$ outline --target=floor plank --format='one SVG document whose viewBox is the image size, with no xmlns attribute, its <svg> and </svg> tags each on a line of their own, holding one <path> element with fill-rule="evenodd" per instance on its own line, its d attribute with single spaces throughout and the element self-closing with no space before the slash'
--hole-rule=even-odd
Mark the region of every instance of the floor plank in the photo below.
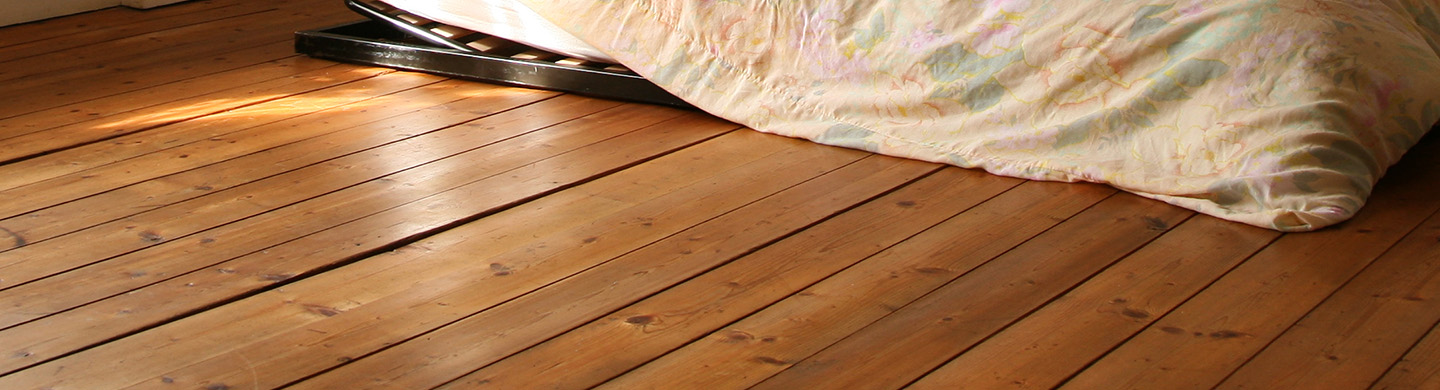
<svg viewBox="0 0 1440 390">
<path fill-rule="evenodd" d="M 546 92 L 514 88 L 501 88 L 473 85 L 455 101 L 434 100 L 437 105 L 364 126 L 358 126 L 220 162 L 215 164 L 148 180 L 47 208 L 0 220 L 0 226 L 28 245 L 97 225 L 284 173 L 310 165 L 373 148 L 375 153 L 385 153 L 394 150 L 404 151 L 403 145 L 389 145 L 413 137 L 427 138 L 427 132 L 445 129 L 455 123 L 470 121 L 483 116 L 554 95 Z M 581 114 L 587 114 L 586 107 L 612 107 L 618 104 L 566 97 L 561 102 L 584 101 L 585 105 L 565 105 Z M 362 165 L 368 157 L 351 159 Z M 283 178 L 271 178 L 272 182 L 287 180 Z M 1 246 L 5 250 L 14 248 Z"/>
<path fill-rule="evenodd" d="M 1020 181 L 954 168 L 942 171 L 861 206 L 660 293 L 454 381 L 442 388 L 501 388 L 524 387 L 584 388 L 594 386 L 798 291 L 1017 185 Z M 430 384 L 420 371 L 419 378 L 386 376 L 375 382 L 377 386 Z M 755 335 L 737 333 L 730 336 L 738 342 L 755 342 Z M 460 359 L 470 364 L 486 362 L 479 359 Z"/>
<path fill-rule="evenodd" d="M 322 137 L 245 157 L 175 175 L 186 177 L 144 182 L 162 185 L 179 182 L 175 198 L 194 196 L 188 199 L 167 199 L 164 193 L 146 187 L 143 199 L 119 199 L 126 191 L 110 191 L 94 198 L 112 205 L 124 205 L 126 200 L 135 203 L 161 204 L 145 211 L 48 240 L 37 239 L 35 235 L 23 235 L 33 242 L 12 252 L 29 262 L 56 264 L 65 262 L 61 257 L 87 256 L 91 259 L 102 259 L 156 245 L 247 218 L 383 177 L 402 176 L 401 172 L 432 163 L 505 138 L 508 134 L 484 134 L 465 132 L 464 128 L 438 131 L 369 150 L 368 154 L 324 155 L 338 151 L 333 138 Z M 109 262 L 98 266 L 102 271 L 86 271 L 54 277 L 6 290 L 0 301 L 18 311 L 0 315 L 0 326 L 10 326 L 118 292 L 95 276 L 122 272 L 106 268 L 121 262 Z M 395 131 L 423 133 L 448 128 L 468 119 L 447 117 L 432 109 L 418 111 L 373 124 L 379 128 L 389 128 Z M 550 94 L 530 92 L 530 99 L 468 99 L 474 103 L 499 104 L 497 110 L 531 102 Z M 283 161 L 264 161 L 269 158 L 284 156 L 285 152 L 304 154 L 295 163 L 306 167 L 289 171 Z M 254 181 L 238 185 L 221 181 L 213 184 L 202 180 L 229 174 L 229 180 L 242 180 L 248 173 Z M 92 287 L 84 294 L 57 294 L 78 282 Z M 255 168 L 260 161 L 273 164 L 244 172 L 228 172 L 224 168 Z M 85 213 L 80 215 L 56 216 L 80 221 L 99 213 Z M 133 287 L 146 281 L 133 274 L 124 284 Z M 22 227 L 8 228 L 13 236 L 30 231 Z M 470 119 L 476 112 L 460 109 L 456 114 Z M 80 205 L 83 212 L 90 198 L 66 204 Z M 118 209 L 128 212 L 146 206 L 141 204 Z M 445 103 L 445 97 L 438 92 L 434 104 Z M 388 158 L 378 162 L 371 156 L 383 153 Z M 195 186 L 211 186 L 206 190 L 190 191 Z M 338 132 L 333 134 L 355 139 L 355 135 Z M 87 246 L 98 247 L 89 251 L 78 249 Z"/>
<path fill-rule="evenodd" d="M 570 126 L 550 127 L 551 131 L 512 138 L 430 164 L 331 193 L 181 239 L 176 239 L 113 259 L 74 274 L 78 278 L 90 277 L 92 300 L 141 286 L 151 290 L 181 292 L 156 302 L 155 296 L 136 291 L 116 295 L 90 309 L 68 312 L 0 334 L 0 344 L 28 352 L 27 356 L 17 356 L 14 365 L 28 365 L 103 340 L 154 324 L 147 321 L 162 320 L 244 295 L 252 291 L 365 253 L 356 249 L 381 250 L 394 242 L 534 195 L 530 193 L 494 197 L 494 201 L 437 210 L 439 221 L 413 217 L 412 223 L 396 226 L 397 214 L 436 207 L 434 201 L 456 202 L 474 194 L 475 189 L 507 182 L 515 190 L 530 188 L 514 181 L 533 179 L 498 175 L 580 148 L 598 148 L 590 144 L 614 135 L 594 129 L 607 126 L 623 133 L 649 125 L 657 116 L 638 115 L 634 108 L 615 112 L 595 120 L 565 122 Z M 613 162 L 575 170 L 587 176 L 558 176 L 568 180 L 539 182 L 541 192 L 586 178 L 621 163 Z M 637 147 L 668 148 L 712 133 L 691 131 L 669 140 L 659 137 Z M 382 242 L 350 243 L 327 255 L 316 255 L 317 249 L 333 247 L 335 241 L 346 241 L 379 236 Z M 274 255 L 299 250 L 292 263 L 274 263 Z M 350 170 L 351 164 L 312 165 L 313 170 Z M 572 116 L 531 120 L 531 125 L 548 126 L 545 121 L 568 120 Z M 642 107 L 639 111 L 652 111 L 673 117 L 677 111 Z M 373 219 L 390 229 L 380 231 L 365 223 Z M 517 124 L 503 131 L 525 133 L 527 128 Z M 315 236 L 339 225 L 351 228 Z M 71 327 L 84 327 L 84 333 L 64 332 Z M 407 145 L 424 151 L 426 144 L 422 142 Z M 150 301 L 133 299 L 136 295 L 149 297 Z M 68 283 L 56 282 L 53 287 L 62 287 Z M 308 175 L 323 179 L 327 175 Z"/>
<path fill-rule="evenodd" d="M 1436 154 L 1412 154 L 1412 159 L 1395 167 L 1377 188 L 1366 208 L 1342 225 L 1316 232 L 1283 236 L 1186 303 L 1086 369 L 1061 387 L 1072 389 L 1102 388 L 1106 389 L 1163 387 L 1178 389 L 1210 388 L 1215 386 L 1412 230 L 1440 207 L 1440 199 L 1432 195 L 1440 190 L 1440 181 L 1416 180 L 1440 165 Z"/>
<path fill-rule="evenodd" d="M 350 387 L 356 375 L 374 377 L 368 382 L 379 387 L 428 388 L 442 384 L 449 378 L 456 378 L 478 367 L 560 334 L 664 288 L 687 279 L 823 219 L 939 168 L 932 164 L 886 158 L 870 157 L 840 168 L 625 255 L 561 281 L 418 338 L 300 384 L 296 388 Z M 463 345 L 462 352 L 429 359 L 415 359 L 429 351 Z M 535 312 L 535 307 L 554 307 L 553 311 Z M 574 291 L 596 291 L 577 298 Z"/>
<path fill-rule="evenodd" d="M 338 364 L 336 358 L 352 356 L 347 350 L 380 347 L 389 343 L 373 332 L 395 335 L 396 327 L 422 330 L 454 320 L 411 321 L 429 315 L 448 317 L 497 304 L 526 291 L 586 268 L 586 264 L 617 256 L 734 207 L 764 196 L 767 192 L 745 191 L 715 192 L 714 188 L 736 184 L 735 180 L 750 180 L 756 185 L 779 189 L 792 185 L 802 171 L 829 170 L 816 162 L 831 160 L 833 165 L 859 158 L 856 154 L 780 140 L 751 133 L 716 140 L 733 144 L 727 150 L 746 149 L 750 157 L 737 153 L 730 164 L 719 164 L 724 160 L 677 157 L 642 165 L 691 164 L 703 173 L 671 182 L 675 187 L 632 192 L 638 198 L 626 202 L 592 195 L 608 186 L 625 185 L 637 177 L 618 174 L 562 193 L 588 200 L 582 207 L 594 209 L 593 199 L 611 205 L 612 211 L 596 215 L 592 221 L 559 218 L 559 226 L 531 226 L 517 221 L 554 219 L 545 217 L 552 210 L 544 205 L 500 214 L 442 235 L 394 256 L 377 257 L 240 302 L 222 311 L 242 310 L 221 315 L 217 310 L 171 324 L 199 330 L 217 326 L 230 331 L 208 330 L 202 334 L 223 334 L 240 338 L 260 336 L 273 342 L 252 344 L 251 348 L 280 350 L 248 356 L 256 365 L 297 365 L 291 354 L 340 354 L 331 358 L 316 359 L 304 364 Z M 126 363 L 148 368 L 136 372 L 162 374 L 197 362 L 186 371 L 166 375 L 178 384 L 207 382 L 236 368 L 224 358 L 255 351 L 198 355 L 180 354 L 200 358 L 174 362 L 174 353 L 195 348 L 217 348 L 228 344 L 157 345 L 147 339 L 181 331 L 168 325 L 126 340 L 158 347 L 152 354 L 102 347 L 108 352 L 131 356 Z M 315 339 L 338 348 L 296 350 L 290 346 L 299 339 Z M 371 319 L 399 308 L 410 308 L 406 317 L 379 316 L 391 320 L 350 323 L 350 319 Z M 809 167 L 788 175 L 755 176 L 757 172 L 772 172 L 776 166 Z M 507 242 L 467 238 L 475 230 L 501 229 L 487 235 Z M 234 314 L 262 320 L 255 324 L 236 324 L 225 319 Z M 698 197 L 712 200 L 706 208 L 685 207 Z M 639 218 L 653 218 L 651 224 L 616 225 Z M 304 305 L 273 305 L 302 296 Z M 282 382 L 296 379 L 277 375 L 264 380 Z M 636 139 L 617 139 L 617 144 L 633 144 Z M 614 148 L 613 144 L 595 148 L 596 153 Z M 163 366 L 147 359 L 171 360 Z M 306 307 L 323 313 L 309 316 Z M 570 242 L 589 244 L 580 246 L 558 245 Z M 706 180 L 719 174 L 720 180 Z M 216 359 L 202 361 L 208 355 Z"/>
<path fill-rule="evenodd" d="M 449 89 L 461 94 L 460 84 L 452 82 L 425 89 L 415 89 L 444 81 L 437 77 L 403 73 L 388 73 L 284 100 L 251 106 L 103 142 L 89 144 L 17 162 L 0 167 L 0 215 L 10 216 L 96 194 L 117 186 L 127 185 L 248 154 L 252 152 L 293 142 L 424 108 L 413 103 L 403 104 L 407 98 L 425 96 Z"/>
<path fill-rule="evenodd" d="M 1435 306 L 1440 138 L 1429 136 L 1389 173 L 1356 219 L 1316 233 L 1286 234 L 1228 223 L 1098 185 L 1032 182 L 756 133 L 705 113 L 483 84 L 308 58 L 294 54 L 292 32 L 361 19 L 336 0 L 201 0 L 145 11 L 114 8 L 0 29 L 0 308 L 0 388 L 767 388 L 1401 388 L 1440 389 L 1440 309 Z"/>
<path fill-rule="evenodd" d="M 1217 389 L 1311 389 L 1324 387 L 1363 388 L 1375 382 L 1430 329 L 1429 325 L 1440 321 L 1440 295 L 1440 213 L 1437 213 L 1282 335 L 1220 385 Z"/>
<path fill-rule="evenodd" d="M 893 247 L 742 320 L 608 382 L 601 388 L 737 388 L 751 386 L 781 371 L 958 276 L 1020 244 L 1114 193 L 1111 189 L 1097 186 L 1028 182 Z M 762 342 L 735 343 L 733 334 L 750 334 Z"/>
<path fill-rule="evenodd" d="M 7 39 L 0 39 L 0 63 L 81 47 L 102 44 L 120 39 L 138 36 L 161 31 L 211 22 L 275 8 L 273 4 L 261 2 L 221 1 L 206 1 L 184 7 L 168 7 L 157 9 L 152 12 L 142 12 L 118 7 L 95 12 L 106 15 L 83 15 L 68 19 L 75 28 L 41 28 L 37 26 L 21 26 L 26 28 L 16 28 L 17 39 L 23 37 L 27 41 L 6 45 Z M 98 19 L 92 23 L 104 24 L 99 28 L 84 28 L 85 19 Z M 25 36 L 25 30 L 32 30 L 37 35 Z"/>
<path fill-rule="evenodd" d="M 306 117 L 297 117 L 292 121 L 281 121 L 221 137 L 213 136 L 203 141 L 163 150 L 110 165 L 0 192 L 0 198 L 10 201 L 0 214 L 14 215 L 35 208 L 54 206 L 76 198 L 102 193 L 113 187 L 128 185 L 194 168 L 354 126 L 373 122 L 410 111 L 422 110 L 427 104 L 405 104 L 406 94 L 396 94 L 393 99 L 381 99 L 383 107 L 364 112 L 360 108 L 335 112 L 336 119 L 326 122 L 312 122 Z M 72 236 L 68 239 L 47 240 L 0 253 L 0 271 L 10 276 L 0 283 L 0 289 L 11 287 L 95 261 L 153 245 L 190 234 L 195 229 L 184 227 L 183 211 L 171 212 L 167 209 L 148 219 L 118 221 L 92 228 L 109 232 L 103 235 Z M 240 194 L 226 201 L 227 206 L 216 209 L 218 216 L 196 215 L 192 217 L 212 226 L 225 223 L 234 218 L 244 218 L 268 207 L 279 207 L 297 200 L 280 193 Z M 416 95 L 430 97 L 443 96 L 444 87 L 411 91 Z M 436 81 L 422 77 L 396 86 L 411 87 Z M 205 129 L 215 129 L 221 126 L 209 126 Z M 453 98 L 440 97 L 442 102 Z"/>
<path fill-rule="evenodd" d="M 0 119 L 170 83 L 193 77 L 211 74 L 295 56 L 291 37 L 294 31 L 356 20 L 357 16 L 339 7 L 315 7 L 313 1 L 293 4 L 299 10 L 279 9 L 271 12 L 283 17 L 263 13 L 235 19 L 241 31 L 228 38 L 201 33 L 197 35 L 208 40 L 184 46 L 184 50 L 168 46 L 159 46 L 163 54 L 139 56 L 132 52 L 116 62 L 97 63 L 81 59 L 77 68 L 57 73 L 43 62 L 37 64 L 10 62 L 0 64 L 10 68 L 32 70 L 11 70 L 18 76 L 28 74 L 33 77 L 19 78 L 0 84 Z M 86 47 L 74 49 L 86 52 L 98 51 L 125 53 L 122 48 L 104 47 Z M 40 74 L 33 74 L 33 66 L 53 70 Z M 65 56 L 62 51 L 47 56 Z M 51 61 L 64 61 L 52 57 Z"/>
<path fill-rule="evenodd" d="M 990 334 L 1018 319 L 1190 217 L 1193 213 L 1130 194 L 1117 194 L 1008 252 L 974 269 L 821 351 L 798 362 L 757 385 L 756 389 L 781 389 L 814 386 L 828 388 L 899 388 L 921 376 Z"/>
<path fill-rule="evenodd" d="M 1206 216 L 1196 216 L 1053 302 L 969 350 L 910 386 L 915 389 L 986 388 L 1044 389 L 1053 388 L 1103 354 L 1166 314 L 1280 235 L 1276 232 L 1240 225 Z"/>
<path fill-rule="evenodd" d="M 364 325 L 344 325 L 338 315 L 331 321 L 285 332 L 272 340 L 234 353 L 246 356 L 273 356 L 256 365 L 276 368 L 260 385 L 266 387 L 279 385 L 282 381 L 300 379 L 317 370 L 337 365 L 429 330 L 435 326 L 459 320 L 466 315 L 517 299 L 539 287 L 573 279 L 575 273 L 609 264 L 615 257 L 642 249 L 665 236 L 686 235 L 684 228 L 722 215 L 863 157 L 862 153 L 836 153 L 832 150 L 801 148 L 783 150 L 737 168 L 721 172 L 711 180 L 680 188 L 583 224 L 530 245 L 490 257 L 482 255 L 470 271 L 450 269 L 479 279 L 479 283 L 456 284 L 453 273 L 420 284 L 451 286 L 447 287 L 409 288 L 414 282 L 402 277 L 398 284 L 408 288 L 356 307 L 354 301 L 367 302 L 362 299 L 348 299 L 329 291 L 326 295 L 343 301 Z M 230 354 L 164 374 L 178 383 L 236 383 L 247 379 L 248 373 L 233 368 Z M 369 317 L 405 307 L 410 317 L 395 321 L 373 320 Z M 312 339 L 335 347 L 301 351 L 290 347 L 300 339 Z M 468 245 L 446 251 L 453 253 L 478 253 L 491 248 Z M 371 296 L 378 287 L 371 284 L 362 295 Z M 578 246 L 557 246 L 567 241 L 585 244 Z M 736 188 L 732 191 L 715 192 L 719 187 Z M 310 362 L 295 369 L 297 359 Z M 778 172 L 771 175 L 756 176 L 760 172 Z M 311 330 L 326 332 L 318 335 Z"/>
<path fill-rule="evenodd" d="M 145 18 L 144 13 L 137 10 L 121 7 L 111 7 L 62 17 L 51 18 L 7 26 L 0 26 L 7 34 L 0 34 L 0 50 L 16 45 L 58 38 L 94 29 L 113 28 L 136 22 Z"/>
<path fill-rule="evenodd" d="M 1394 366 L 1378 381 L 1370 389 L 1384 390 L 1419 389 L 1430 390 L 1440 388 L 1440 322 L 1430 330 L 1428 335 L 1419 342 Z"/>
<path fill-rule="evenodd" d="M 91 31 L 115 29 L 164 17 L 202 11 L 214 8 L 236 5 L 237 0 L 196 0 L 179 7 L 164 7 L 146 11 L 125 7 L 113 7 L 62 17 L 53 18 L 4 27 L 6 34 L 0 35 L 0 49 L 8 49 L 16 45 L 44 41 L 51 41 L 55 44 L 63 45 L 75 41 L 74 35 Z"/>
<path fill-rule="evenodd" d="M 103 41 L 93 44 L 0 62 L 0 81 L 6 81 L 7 88 L 22 88 L 45 83 L 55 79 L 85 77 L 109 73 L 112 69 L 140 68 L 155 64 L 222 53 L 216 41 L 248 46 L 289 39 L 293 32 L 284 30 L 305 20 L 323 20 L 346 16 L 343 11 L 327 7 L 314 7 L 316 0 L 295 1 L 283 7 L 256 2 L 246 8 L 254 9 L 247 12 L 205 23 L 178 26 L 155 32 Z"/>
<path fill-rule="evenodd" d="M 86 102 L 101 98 L 171 83 L 190 78 L 232 70 L 295 56 L 292 42 L 273 42 L 250 47 L 236 47 L 231 51 L 153 65 L 142 69 L 124 68 L 111 68 L 112 73 L 89 77 L 61 78 L 33 86 L 17 85 L 0 85 L 5 93 L 0 95 L 0 120 L 56 107 Z"/>
<path fill-rule="evenodd" d="M 239 70 L 165 85 L 153 88 L 45 110 L 0 121 L 0 161 L 11 161 L 216 114 L 231 110 L 319 90 L 373 76 L 386 71 L 314 61 L 294 57 Z"/>
</svg>

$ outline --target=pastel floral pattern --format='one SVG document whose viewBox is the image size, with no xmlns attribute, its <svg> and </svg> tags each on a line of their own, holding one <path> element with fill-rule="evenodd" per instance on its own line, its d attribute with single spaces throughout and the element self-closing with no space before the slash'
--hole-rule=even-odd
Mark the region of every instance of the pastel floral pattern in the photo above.
<svg viewBox="0 0 1440 390">
<path fill-rule="evenodd" d="M 1376 0 L 1349 2 L 1326 0 L 917 0 L 523 0 L 537 11 L 700 108 L 759 130 L 835 145 L 980 169 L 1030 179 L 1098 182 L 1224 218 L 1285 231 L 1313 230 L 1348 219 L 1363 205 L 1377 179 L 1440 118 L 1440 7 L 1434 0 Z"/>
</svg>

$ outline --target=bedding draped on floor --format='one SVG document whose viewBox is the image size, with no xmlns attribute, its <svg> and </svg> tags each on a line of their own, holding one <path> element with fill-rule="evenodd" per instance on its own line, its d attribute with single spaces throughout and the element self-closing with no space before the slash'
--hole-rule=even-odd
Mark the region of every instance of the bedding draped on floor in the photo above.
<svg viewBox="0 0 1440 390">
<path fill-rule="evenodd" d="M 1363 205 L 1374 184 L 1440 117 L 1440 7 L 1430 0 L 1085 1 L 1063 0 L 989 0 L 927 1 L 895 0 L 521 0 L 543 16 L 679 96 L 712 113 L 762 131 L 887 154 L 984 169 L 997 174 L 1043 180 L 1099 182 L 1215 216 L 1284 231 L 1313 230 L 1348 219 Z"/>
</svg>

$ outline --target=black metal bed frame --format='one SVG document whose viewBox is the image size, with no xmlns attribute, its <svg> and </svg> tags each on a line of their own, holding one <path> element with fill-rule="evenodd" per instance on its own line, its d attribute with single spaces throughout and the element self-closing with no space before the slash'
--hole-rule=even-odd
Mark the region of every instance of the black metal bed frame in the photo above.
<svg viewBox="0 0 1440 390">
<path fill-rule="evenodd" d="M 317 58 L 423 72 L 452 77 L 511 85 L 569 92 L 592 96 L 688 108 L 693 107 L 621 65 L 587 61 L 544 51 L 489 35 L 431 21 L 373 0 L 346 0 L 347 7 L 370 19 L 328 28 L 296 32 L 295 51 Z"/>
</svg>

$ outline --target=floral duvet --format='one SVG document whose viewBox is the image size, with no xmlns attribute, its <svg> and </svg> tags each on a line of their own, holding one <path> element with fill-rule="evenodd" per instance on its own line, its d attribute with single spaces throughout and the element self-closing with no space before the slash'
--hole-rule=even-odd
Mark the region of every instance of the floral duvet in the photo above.
<svg viewBox="0 0 1440 390">
<path fill-rule="evenodd" d="M 758 130 L 881 153 L 982 169 L 1002 175 L 1045 180 L 1098 182 L 1223 218 L 1284 231 L 1313 230 L 1348 219 L 1363 205 L 1374 184 L 1440 117 L 1440 3 L 1435 0 L 1179 0 L 522 0 L 537 12 L 700 108 Z"/>
</svg>

